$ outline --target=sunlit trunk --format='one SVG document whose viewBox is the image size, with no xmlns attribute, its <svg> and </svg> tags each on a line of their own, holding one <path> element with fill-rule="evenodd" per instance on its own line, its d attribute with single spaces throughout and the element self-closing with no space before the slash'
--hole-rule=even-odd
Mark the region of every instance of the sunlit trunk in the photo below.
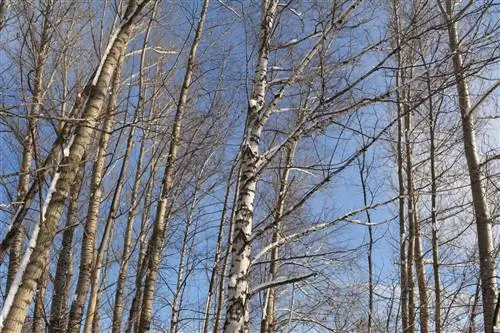
<svg viewBox="0 0 500 333">
<path fill-rule="evenodd" d="M 474 113 L 470 112 L 470 98 L 468 85 L 464 76 L 464 68 L 457 23 L 453 18 L 455 2 L 452 0 L 446 0 L 446 17 L 452 61 L 458 96 L 458 105 L 460 112 L 463 137 L 464 150 L 468 168 L 472 198 L 475 213 L 479 254 L 479 261 L 482 293 L 483 309 L 483 315 L 485 328 L 485 332 L 492 332 L 495 320 L 494 315 L 497 298 L 495 251 L 495 247 L 493 243 L 492 226 L 492 220 L 490 218 L 484 191 L 481 182 L 482 175 L 477 152 L 475 132 L 475 120 Z"/>
<path fill-rule="evenodd" d="M 161 256 L 163 251 L 165 234 L 168 228 L 167 209 L 169 205 L 168 200 L 168 196 L 173 185 L 174 168 L 180 143 L 181 129 L 193 74 L 197 51 L 202 36 L 203 26 L 208 8 L 209 0 L 204 0 L 194 39 L 190 51 L 183 82 L 181 88 L 174 121 L 169 151 L 163 177 L 161 195 L 158 203 L 155 221 L 150 241 L 148 245 L 147 265 L 146 275 L 142 300 L 139 333 L 149 332 L 151 328 L 153 298 L 155 290 Z"/>
<path fill-rule="evenodd" d="M 67 151 L 67 155 L 58 171 L 55 175 L 54 190 L 44 213 L 44 220 L 41 224 L 38 236 L 34 241 L 32 253 L 25 272 L 18 272 L 22 277 L 20 284 L 12 302 L 12 306 L 6 315 L 2 332 L 21 332 L 28 308 L 36 288 L 38 281 L 47 265 L 49 252 L 52 247 L 58 224 L 64 209 L 65 200 L 68 196 L 70 186 L 72 185 L 80 163 L 90 141 L 104 102 L 106 92 L 120 55 L 128 41 L 132 30 L 133 20 L 144 4 L 143 4 L 134 12 L 127 12 L 125 23 L 121 26 L 114 39 L 110 41 L 109 52 L 105 54 L 101 63 L 99 75 L 95 78 L 95 84 L 92 88 L 83 115 L 85 122 L 81 122 Z"/>
</svg>

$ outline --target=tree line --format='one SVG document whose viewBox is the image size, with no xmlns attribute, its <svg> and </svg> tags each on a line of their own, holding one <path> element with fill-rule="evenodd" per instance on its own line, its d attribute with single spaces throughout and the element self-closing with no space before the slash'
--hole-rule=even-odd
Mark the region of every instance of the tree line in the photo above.
<svg viewBox="0 0 500 333">
<path fill-rule="evenodd" d="M 1 332 L 262 332 L 469 332 L 493 332 L 500 327 L 500 295 L 498 291 L 500 150 L 498 98 L 500 52 L 498 6 L 493 0 L 476 1 L 436 0 L 266 0 L 120 1 L 0 0 L 0 185 L 0 227 Z"/>
</svg>

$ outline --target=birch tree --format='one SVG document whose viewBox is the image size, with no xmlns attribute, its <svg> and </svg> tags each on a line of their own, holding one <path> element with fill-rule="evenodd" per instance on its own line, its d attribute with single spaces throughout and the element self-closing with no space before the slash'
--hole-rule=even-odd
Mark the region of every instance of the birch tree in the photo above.
<svg viewBox="0 0 500 333">
<path fill-rule="evenodd" d="M 492 224 L 485 198 L 477 152 L 474 124 L 475 119 L 474 114 L 471 110 L 468 84 L 464 75 L 462 52 L 460 48 L 460 39 L 455 18 L 454 1 L 449 0 L 442 4 L 439 1 L 448 32 L 449 45 L 452 59 L 454 73 L 458 95 L 459 107 L 462 123 L 463 140 L 464 148 L 469 174 L 471 190 L 476 218 L 477 234 L 480 261 L 481 283 L 483 302 L 483 314 L 485 331 L 492 331 L 495 321 L 493 316 L 495 312 L 497 287 L 496 284 L 496 275 L 495 252 L 493 243 Z"/>
<path fill-rule="evenodd" d="M 52 197 L 43 213 L 44 220 L 40 227 L 40 232 L 35 241 L 33 253 L 24 273 L 18 272 L 22 277 L 21 283 L 12 302 L 12 308 L 6 314 L 2 331 L 11 332 L 21 332 L 28 306 L 33 296 L 38 280 L 47 264 L 48 256 L 56 231 L 56 227 L 61 216 L 65 198 L 76 174 L 76 170 L 88 145 L 96 120 L 99 115 L 104 99 L 104 92 L 108 87 L 111 76 L 115 69 L 120 54 L 130 36 L 134 20 L 146 2 L 138 4 L 133 3 L 129 4 L 124 23 L 116 33 L 115 37 L 110 43 L 108 52 L 101 62 L 98 73 L 94 78 L 94 85 L 89 96 L 84 112 L 84 118 L 89 124 L 81 125 L 76 132 L 70 147 L 66 148 L 66 158 L 64 162 L 66 166 L 60 169 L 54 176 L 53 182 Z"/>
</svg>

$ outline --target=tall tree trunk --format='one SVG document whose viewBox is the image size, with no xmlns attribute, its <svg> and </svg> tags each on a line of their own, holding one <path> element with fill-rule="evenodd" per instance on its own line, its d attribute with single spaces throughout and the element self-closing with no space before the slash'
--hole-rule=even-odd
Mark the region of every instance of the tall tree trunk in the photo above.
<svg viewBox="0 0 500 333">
<path fill-rule="evenodd" d="M 139 155 L 137 159 L 136 171 L 131 191 L 130 208 L 127 215 L 127 223 L 125 227 L 125 233 L 123 241 L 123 249 L 120 261 L 120 267 L 118 273 L 118 280 L 116 288 L 115 298 L 113 310 L 113 333 L 117 333 L 121 332 L 121 328 L 123 311 L 125 294 L 125 285 L 127 278 L 127 273 L 130 256 L 132 252 L 132 237 L 134 226 L 134 222 L 139 202 L 139 186 L 141 182 L 142 168 L 145 146 L 145 142 L 149 132 L 149 127 L 143 131 L 141 143 L 139 150 Z M 144 98 L 144 92 L 140 92 L 136 113 L 136 117 L 144 112 L 143 100 Z M 134 137 L 134 130 L 131 128 L 127 142 L 126 153 L 127 157 L 132 148 Z M 155 107 L 154 97 L 152 97 L 151 106 L 152 111 Z M 120 170 L 120 182 L 123 183 L 122 177 L 123 177 Z M 144 44 L 143 50 L 145 50 L 146 44 Z M 142 74 L 140 81 L 142 83 Z"/>
<path fill-rule="evenodd" d="M 91 187 L 95 186 L 92 199 L 88 206 L 92 206 L 94 215 L 88 214 L 87 221 L 92 220 L 93 225 L 87 229 L 92 229 L 94 237 L 92 241 L 92 256 L 94 251 L 95 234 L 99 218 L 99 209 L 101 198 L 101 183 L 103 175 L 107 147 L 113 127 L 117 102 L 120 89 L 121 69 L 121 65 L 123 61 L 123 54 L 119 59 L 115 70 L 108 103 L 107 112 L 107 117 L 104 122 L 103 129 L 99 146 L 99 150 L 95 166 L 94 172 L 97 172 L 99 179 L 93 179 Z M 95 314 L 97 310 L 97 300 L 101 273 L 106 246 L 110 237 L 111 231 L 116 213 L 118 210 L 118 204 L 121 190 L 123 186 L 123 174 L 127 167 L 128 160 L 128 156 L 130 149 L 127 149 L 124 157 L 117 187 L 115 189 L 110 209 L 103 234 L 94 263 L 91 267 L 90 276 L 90 293 L 84 329 L 84 333 L 90 333 L 92 328 Z M 81 252 L 84 253 L 83 247 Z"/>
<path fill-rule="evenodd" d="M 151 163 L 150 176 L 146 185 L 143 208 L 139 236 L 139 253 L 137 261 L 137 270 L 140 274 L 136 274 L 135 285 L 135 294 L 130 306 L 126 329 L 125 332 L 129 333 L 133 331 L 138 332 L 139 330 L 140 308 L 142 302 L 143 282 L 144 268 L 147 264 L 146 258 L 147 246 L 146 237 L 147 239 L 147 220 L 148 222 L 151 207 L 152 197 L 152 192 L 154 188 L 155 175 L 157 171 L 154 163 Z M 152 153 L 153 157 L 154 153 Z"/>
<path fill-rule="evenodd" d="M 399 0 L 393 0 L 393 21 L 395 38 L 397 51 L 396 56 L 397 67 L 396 72 L 396 91 L 398 126 L 397 143 L 397 161 L 399 202 L 399 233 L 400 239 L 399 250 L 401 295 L 400 299 L 401 306 L 402 332 L 405 333 L 409 332 L 410 323 L 409 314 L 409 283 L 408 279 L 407 246 L 408 237 L 405 216 L 405 199 L 406 197 L 404 179 L 403 145 L 404 137 L 403 127 L 404 107 L 404 90 L 400 88 L 404 82 L 403 61 L 402 59 L 399 14 L 400 16 L 400 4 Z"/>
<path fill-rule="evenodd" d="M 373 229 L 371 215 L 369 210 L 366 210 L 366 217 L 368 225 L 368 252 L 367 256 L 368 272 L 368 290 L 369 288 L 368 310 L 367 333 L 372 333 L 373 327 L 373 308 L 374 310 L 373 301 L 374 290 L 373 275 Z M 360 174 L 360 178 L 363 195 L 363 203 L 366 208 L 369 204 L 373 204 L 368 199 L 368 187 L 367 183 L 369 175 L 369 166 L 366 165 L 366 154 L 363 153 L 361 159 Z"/>
<path fill-rule="evenodd" d="M 100 206 L 102 193 L 101 189 L 101 185 L 104 175 L 107 147 L 114 121 L 113 108 L 110 103 L 116 98 L 111 94 L 101 131 L 97 155 L 94 162 L 92 172 L 92 177 L 90 187 L 91 192 L 81 248 L 81 254 L 79 274 L 76 290 L 76 295 L 71 307 L 68 326 L 68 332 L 75 333 L 80 332 L 80 326 L 82 322 L 84 308 L 87 298 L 87 294 L 90 286 L 93 281 L 93 271 L 95 271 L 95 249 L 96 235 L 99 219 Z M 120 56 L 114 71 L 115 81 L 117 81 L 116 77 L 120 75 L 115 70 L 120 67 Z M 89 315 L 94 315 L 90 311 L 91 310 L 89 306 Z M 113 92 L 116 89 L 112 88 Z"/>
<path fill-rule="evenodd" d="M 201 179 L 201 175 L 203 171 L 202 170 L 195 186 L 193 197 L 193 200 L 190 207 L 185 227 L 179 260 L 179 263 L 177 273 L 176 289 L 175 289 L 172 301 L 171 315 L 170 328 L 170 333 L 177 333 L 178 329 L 180 313 L 180 306 L 185 275 L 186 264 L 185 260 L 187 253 L 188 244 L 189 240 L 189 236 L 191 225 L 193 221 L 193 214 L 198 201 L 197 197 L 200 186 Z"/>
<path fill-rule="evenodd" d="M 228 210 L 231 189 L 231 185 L 234 171 L 238 163 L 238 155 L 234 161 L 233 161 L 227 180 L 223 205 L 221 215 L 215 250 L 215 254 L 213 262 L 206 303 L 204 313 L 203 327 L 202 329 L 203 333 L 208 333 L 210 317 L 210 310 L 215 291 L 217 274 L 223 283 L 224 278 L 223 278 L 225 266 L 221 261 L 223 237 L 226 220 L 227 208 Z M 215 328 L 213 332 L 217 332 Z M 229 246 L 229 239 L 228 244 Z"/>
<path fill-rule="evenodd" d="M 410 232 L 410 236 L 408 253 L 409 271 L 408 275 L 411 280 L 410 283 L 411 288 L 410 295 L 410 307 L 413 296 L 413 288 L 412 266 L 411 262 L 414 261 L 415 269 L 417 276 L 417 286 L 419 293 L 419 298 L 420 304 L 419 308 L 420 316 L 420 331 L 423 333 L 429 333 L 429 320 L 426 289 L 426 283 L 421 242 L 417 209 L 417 195 L 414 190 L 413 173 L 413 153 L 411 137 L 412 131 L 412 115 L 410 103 L 411 95 L 409 87 L 406 92 L 405 111 L 405 130 L 406 152 L 406 164 L 408 217 Z M 412 75 L 412 71 L 410 68 L 407 72 L 410 78 Z M 417 329 L 415 323 L 413 330 Z"/>
<path fill-rule="evenodd" d="M 423 333 L 429 333 L 429 316 L 428 303 L 427 290 L 425 269 L 423 260 L 423 256 L 422 243 L 420 235 L 420 227 L 419 218 L 417 212 L 417 203 L 416 196 L 410 196 L 414 198 L 414 209 L 413 213 L 414 217 L 413 219 L 415 227 L 415 248 L 414 252 L 415 256 L 415 263 L 417 276 L 417 280 L 419 295 L 419 299 L 420 307 L 419 305 L 420 317 L 420 331 Z M 412 184 L 412 192 L 414 191 Z"/>
<path fill-rule="evenodd" d="M 464 69 L 462 56 L 462 52 L 460 49 L 458 27 L 454 15 L 454 9 L 455 5 L 454 0 L 446 0 L 446 13 L 443 13 L 447 24 L 451 54 L 458 95 L 458 100 L 462 127 L 464 148 L 468 169 L 473 203 L 475 212 L 478 242 L 480 271 L 483 306 L 483 315 L 485 328 L 485 332 L 492 332 L 494 324 L 494 315 L 497 297 L 495 251 L 492 232 L 492 221 L 489 214 L 484 192 L 481 182 L 481 169 L 476 147 L 475 128 L 475 117 L 471 110 L 468 85 L 464 76 Z"/>
<path fill-rule="evenodd" d="M 433 276 L 434 280 L 435 306 L 435 333 L 441 333 L 441 307 L 442 303 L 441 298 L 441 291 L 439 255 L 438 221 L 437 220 L 437 183 L 435 159 L 436 158 L 435 135 L 437 120 L 437 114 L 434 116 L 434 106 L 431 94 L 431 80 L 429 72 L 427 75 L 427 88 L 429 96 L 429 116 L 430 122 L 429 126 L 430 142 L 431 193 L 431 215 L 432 237 Z"/>
<path fill-rule="evenodd" d="M 252 232 L 255 193 L 257 180 L 257 164 L 259 160 L 259 145 L 263 127 L 262 110 L 265 104 L 265 98 L 267 86 L 266 80 L 270 42 L 275 23 L 278 0 L 263 0 L 262 5 L 262 15 L 259 40 L 259 52 L 252 85 L 252 90 L 249 101 L 245 134 L 245 139 L 242 146 L 241 155 L 241 169 L 239 194 L 236 206 L 236 215 L 233 238 L 231 269 L 228 278 L 228 301 L 224 329 L 224 333 L 242 332 L 249 332 L 249 314 L 248 310 L 250 254 L 251 250 L 250 239 Z"/>
<path fill-rule="evenodd" d="M 69 293 L 71 285 L 73 267 L 72 252 L 74 231 L 78 222 L 78 199 L 80 194 L 82 179 L 84 172 L 83 164 L 78 170 L 75 182 L 70 191 L 69 204 L 66 221 L 64 229 L 62 243 L 58 259 L 53 285 L 53 290 L 51 306 L 50 321 L 50 328 L 52 333 L 66 333 L 68 303 Z"/>
<path fill-rule="evenodd" d="M 30 166 L 33 159 L 32 146 L 33 144 L 32 135 L 34 128 L 32 119 L 30 116 L 26 136 L 23 145 L 23 154 L 22 158 L 18 188 L 17 201 L 18 202 L 24 201 L 29 189 L 29 178 Z M 20 266 L 22 255 L 22 250 L 23 232 L 22 228 L 15 228 L 10 249 L 9 258 L 8 275 L 6 285 L 6 290 L 10 290 L 9 289 Z"/>
<path fill-rule="evenodd" d="M 30 169 L 33 159 L 33 147 L 35 135 L 36 125 L 34 118 L 40 113 L 43 97 L 43 77 L 50 39 L 49 34 L 50 20 L 49 16 L 51 12 L 50 4 L 44 14 L 42 24 L 39 44 L 34 62 L 35 66 L 34 72 L 34 79 L 32 95 L 31 108 L 27 113 L 27 126 L 26 133 L 23 144 L 23 152 L 19 180 L 17 198 L 17 202 L 21 203 L 28 199 L 27 196 L 29 189 Z M 10 249 L 8 273 L 6 290 L 8 290 L 20 266 L 22 255 L 22 250 L 23 232 L 22 228 L 14 228 L 13 229 L 14 233 Z M 7 3 L 7 1 L 2 1 L 2 5 Z"/>
<path fill-rule="evenodd" d="M 196 58 L 197 50 L 202 36 L 204 21 L 205 21 L 209 0 L 204 0 L 193 42 L 190 50 L 184 78 L 181 88 L 174 121 L 170 146 L 163 178 L 161 196 L 157 206 L 156 219 L 154 224 L 152 236 L 148 245 L 147 268 L 142 303 L 139 332 L 143 333 L 149 332 L 151 328 L 152 310 L 153 299 L 162 251 L 163 251 L 165 233 L 168 227 L 168 221 L 166 218 L 168 203 L 168 196 L 173 184 L 174 167 L 173 166 L 176 161 L 180 140 L 181 128 L 190 87 Z"/>
<path fill-rule="evenodd" d="M 45 220 L 41 223 L 38 236 L 34 242 L 32 255 L 26 269 L 22 274 L 22 281 L 13 299 L 12 306 L 6 316 L 2 332 L 16 333 L 22 330 L 28 307 L 31 302 L 38 280 L 47 264 L 49 251 L 52 247 L 53 241 L 57 231 L 57 227 L 64 208 L 64 202 L 68 195 L 69 188 L 73 183 L 78 167 L 94 132 L 95 125 L 105 99 L 105 94 L 119 58 L 130 37 L 134 19 L 146 3 L 142 1 L 139 6 L 129 6 L 125 17 L 125 21 L 110 41 L 108 50 L 102 60 L 87 102 L 83 115 L 84 122 L 80 122 L 70 146 L 66 148 L 67 154 L 59 170 L 54 176 L 54 190 L 45 212 Z"/>
<path fill-rule="evenodd" d="M 232 253 L 233 241 L 233 231 L 236 214 L 236 209 L 234 209 L 239 196 L 239 190 L 241 179 L 241 163 L 238 167 L 237 177 L 236 178 L 235 191 L 232 202 L 232 208 L 230 216 L 227 234 L 227 245 L 223 259 L 220 276 L 219 275 L 218 291 L 216 303 L 216 309 L 214 319 L 213 332 L 219 332 L 219 329 L 222 317 L 222 314 L 225 296 L 224 292 L 225 288 L 225 283 L 228 270 L 228 263 Z M 240 158 L 240 151 L 235 161 L 236 164 Z"/>
<path fill-rule="evenodd" d="M 283 216 L 285 204 L 288 193 L 290 168 L 291 169 L 293 164 L 297 142 L 293 141 L 289 147 L 287 147 L 285 154 L 285 163 L 281 179 L 276 206 L 276 210 L 272 238 L 272 243 L 278 242 L 281 237 L 283 220 Z M 273 286 L 268 289 L 267 294 L 267 299 L 263 318 L 261 324 L 261 333 L 272 333 L 275 331 L 276 321 L 275 317 L 276 305 L 276 287 Z M 276 247 L 271 250 L 270 269 L 270 281 L 273 281 L 277 279 L 279 274 L 279 247 Z"/>
<path fill-rule="evenodd" d="M 409 103 L 409 92 L 406 88 L 404 92 L 405 99 L 403 103 L 405 115 L 404 116 L 404 130 L 406 158 L 406 163 L 405 167 L 406 175 L 406 182 L 407 214 L 409 234 L 408 237 L 407 269 L 408 289 L 408 318 L 409 322 L 408 329 L 409 332 L 416 332 L 416 310 L 414 290 L 415 284 L 413 277 L 413 268 L 415 253 L 415 238 L 414 207 L 414 200 L 412 187 L 413 181 L 411 175 L 412 175 L 411 142 L 410 134 L 411 130 L 411 115 Z"/>
</svg>

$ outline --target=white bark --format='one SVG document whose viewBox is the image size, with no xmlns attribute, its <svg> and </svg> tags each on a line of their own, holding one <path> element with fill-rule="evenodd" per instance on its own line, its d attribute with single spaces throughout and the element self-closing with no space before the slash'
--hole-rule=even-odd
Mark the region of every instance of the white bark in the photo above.
<svg viewBox="0 0 500 333">
<path fill-rule="evenodd" d="M 8 294 L 4 302 L 0 315 L 0 331 L 4 330 L 3 329 L 5 319 L 8 315 L 14 301 L 15 296 L 22 282 L 22 278 L 30 260 L 33 251 L 36 245 L 41 224 L 45 221 L 45 215 L 53 194 L 56 190 L 57 183 L 60 177 L 60 173 L 56 172 L 52 180 L 43 203 L 41 220 L 36 224 L 33 230 L 25 253 L 22 258 L 21 263 L 9 289 Z M 72 137 L 67 145 L 63 150 L 63 156 L 65 157 L 69 156 L 69 151 L 74 137 Z"/>
</svg>

